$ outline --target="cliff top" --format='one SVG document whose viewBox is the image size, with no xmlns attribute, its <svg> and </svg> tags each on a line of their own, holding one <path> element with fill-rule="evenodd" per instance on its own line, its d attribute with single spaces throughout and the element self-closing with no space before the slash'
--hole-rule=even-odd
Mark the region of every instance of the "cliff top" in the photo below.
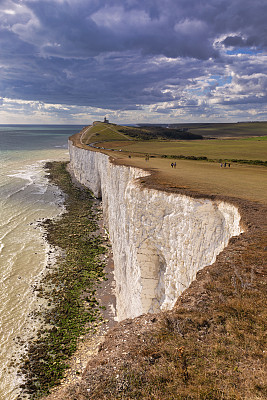
<svg viewBox="0 0 267 400">
<path fill-rule="evenodd" d="M 266 171 L 267 140 L 263 137 L 249 139 L 227 140 L 166 141 L 158 140 L 149 141 L 135 140 L 118 131 L 114 125 L 99 124 L 87 127 L 83 131 L 70 137 L 74 144 L 79 147 L 94 151 L 100 151 L 110 156 L 112 162 L 140 168 L 151 172 L 151 176 L 143 179 L 144 183 L 159 189 L 173 191 L 180 190 L 188 192 L 193 196 L 224 196 L 260 202 L 262 204 L 267 204 L 267 176 Z M 171 167 L 171 163 L 176 163 L 176 167 Z M 258 165 L 252 164 L 256 161 L 260 161 Z M 237 163 L 232 160 L 239 160 Z"/>
</svg>

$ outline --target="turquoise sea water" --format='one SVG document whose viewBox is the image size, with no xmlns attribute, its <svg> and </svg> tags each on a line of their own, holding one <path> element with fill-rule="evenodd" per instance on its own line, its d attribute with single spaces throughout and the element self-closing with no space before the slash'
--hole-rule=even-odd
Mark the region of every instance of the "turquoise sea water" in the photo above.
<svg viewBox="0 0 267 400">
<path fill-rule="evenodd" d="M 58 188 L 48 183 L 43 165 L 47 160 L 68 160 L 67 140 L 69 136 L 81 130 L 83 126 L 19 125 L 0 125 L 0 400 L 14 400 L 18 393 L 16 389 L 21 380 L 16 373 L 16 368 L 10 367 L 11 356 L 20 352 L 21 348 L 16 340 L 18 336 L 27 343 L 34 334 L 36 327 L 35 321 L 29 319 L 29 315 L 37 303 L 37 299 L 32 288 L 41 276 L 47 262 L 47 245 L 37 224 L 39 219 L 55 217 L 64 211 L 63 202 L 63 197 Z"/>
</svg>

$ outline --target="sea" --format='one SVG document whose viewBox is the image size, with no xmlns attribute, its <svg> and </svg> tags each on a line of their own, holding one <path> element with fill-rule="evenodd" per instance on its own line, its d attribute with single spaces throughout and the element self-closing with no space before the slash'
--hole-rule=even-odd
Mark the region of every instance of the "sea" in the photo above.
<svg viewBox="0 0 267 400">
<path fill-rule="evenodd" d="M 38 224 L 42 219 L 57 217 L 64 211 L 64 196 L 56 186 L 48 182 L 47 173 L 44 168 L 45 161 L 69 160 L 67 145 L 68 137 L 81 130 L 84 126 L 72 125 L 0 125 L 0 400 L 15 400 L 18 395 L 18 387 L 22 382 L 22 378 L 17 375 L 17 367 L 14 358 L 18 360 L 23 348 L 22 342 L 26 343 L 34 336 L 37 326 L 31 315 L 36 306 L 37 299 L 33 288 L 37 284 L 45 270 L 48 260 L 49 250 L 42 231 Z"/>
</svg>

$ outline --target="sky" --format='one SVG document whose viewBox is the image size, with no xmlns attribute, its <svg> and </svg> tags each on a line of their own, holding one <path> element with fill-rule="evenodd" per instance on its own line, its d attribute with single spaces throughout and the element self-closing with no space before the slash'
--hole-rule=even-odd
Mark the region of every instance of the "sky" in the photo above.
<svg viewBox="0 0 267 400">
<path fill-rule="evenodd" d="M 267 120 L 267 0 L 53 0 L 0 0 L 0 124 L 27 123 L 89 124 L 95 120 L 102 120 L 106 116 L 113 123 L 140 123 L 230 122 Z"/>
</svg>

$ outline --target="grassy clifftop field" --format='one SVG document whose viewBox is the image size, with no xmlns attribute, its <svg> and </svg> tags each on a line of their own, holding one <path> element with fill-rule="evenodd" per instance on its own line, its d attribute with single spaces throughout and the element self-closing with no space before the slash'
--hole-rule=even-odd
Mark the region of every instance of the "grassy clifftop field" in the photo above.
<svg viewBox="0 0 267 400">
<path fill-rule="evenodd" d="M 222 130 L 227 131 L 228 139 L 223 138 L 210 140 L 206 139 L 184 140 L 169 140 L 161 138 L 156 139 L 152 134 L 149 140 L 143 140 L 141 136 L 133 138 L 125 133 L 134 129 L 113 124 L 95 123 L 92 127 L 86 128 L 82 137 L 85 148 L 89 148 L 104 152 L 120 162 L 137 167 L 153 170 L 153 181 L 160 185 L 162 184 L 171 188 L 183 188 L 193 190 L 202 194 L 225 195 L 259 202 L 267 204 L 267 181 L 266 177 L 267 153 L 267 124 L 263 123 L 237 124 L 218 124 L 218 131 Z M 254 136 L 253 126 L 260 131 L 263 136 Z M 215 130 L 215 124 L 208 124 L 211 130 Z M 135 128 L 137 132 L 143 133 L 143 129 Z M 171 168 L 171 163 L 176 163 L 176 168 Z M 232 133 L 235 138 L 229 138 Z M 238 131 L 233 130 L 237 125 Z M 236 139 L 237 133 L 241 137 Z"/>
<path fill-rule="evenodd" d="M 267 122 L 241 122 L 239 123 L 218 123 L 180 124 L 174 124 L 170 126 L 177 128 L 185 128 L 189 129 L 193 133 L 202 135 L 205 137 L 212 137 L 219 138 L 232 137 L 239 138 L 244 137 L 248 137 L 267 136 Z"/>
<path fill-rule="evenodd" d="M 198 158 L 203 157 L 209 160 L 224 160 L 255 163 L 255 161 L 263 162 L 267 161 L 267 123 L 259 128 L 255 128 L 259 135 L 255 137 L 255 133 L 252 128 L 253 124 L 224 124 L 228 126 L 221 127 L 222 124 L 218 124 L 218 129 L 216 132 L 214 124 L 206 128 L 205 133 L 210 132 L 219 138 L 215 139 L 203 140 L 203 136 L 182 130 L 188 128 L 173 129 L 158 127 L 130 127 L 111 124 L 98 123 L 89 129 L 87 133 L 83 138 L 83 143 L 88 144 L 93 143 L 97 143 L 101 148 L 119 150 L 139 154 L 149 154 L 164 157 L 173 157 L 180 158 L 193 157 Z M 221 138 L 219 136 L 222 131 L 228 139 Z M 190 128 L 190 130 L 205 130 L 200 127 L 198 128 Z M 233 125 L 238 125 L 235 129 Z"/>
<path fill-rule="evenodd" d="M 147 126 L 139 127 L 127 126 L 123 126 L 114 124 L 100 123 L 101 122 L 93 124 L 95 125 L 90 129 L 90 134 L 84 138 L 86 143 L 97 141 L 108 140 L 121 140 L 125 141 L 130 140 L 138 140 L 147 141 L 160 139 L 161 140 L 201 140 L 202 136 L 198 134 L 194 134 L 183 128 L 168 128 L 156 126 Z"/>
</svg>

